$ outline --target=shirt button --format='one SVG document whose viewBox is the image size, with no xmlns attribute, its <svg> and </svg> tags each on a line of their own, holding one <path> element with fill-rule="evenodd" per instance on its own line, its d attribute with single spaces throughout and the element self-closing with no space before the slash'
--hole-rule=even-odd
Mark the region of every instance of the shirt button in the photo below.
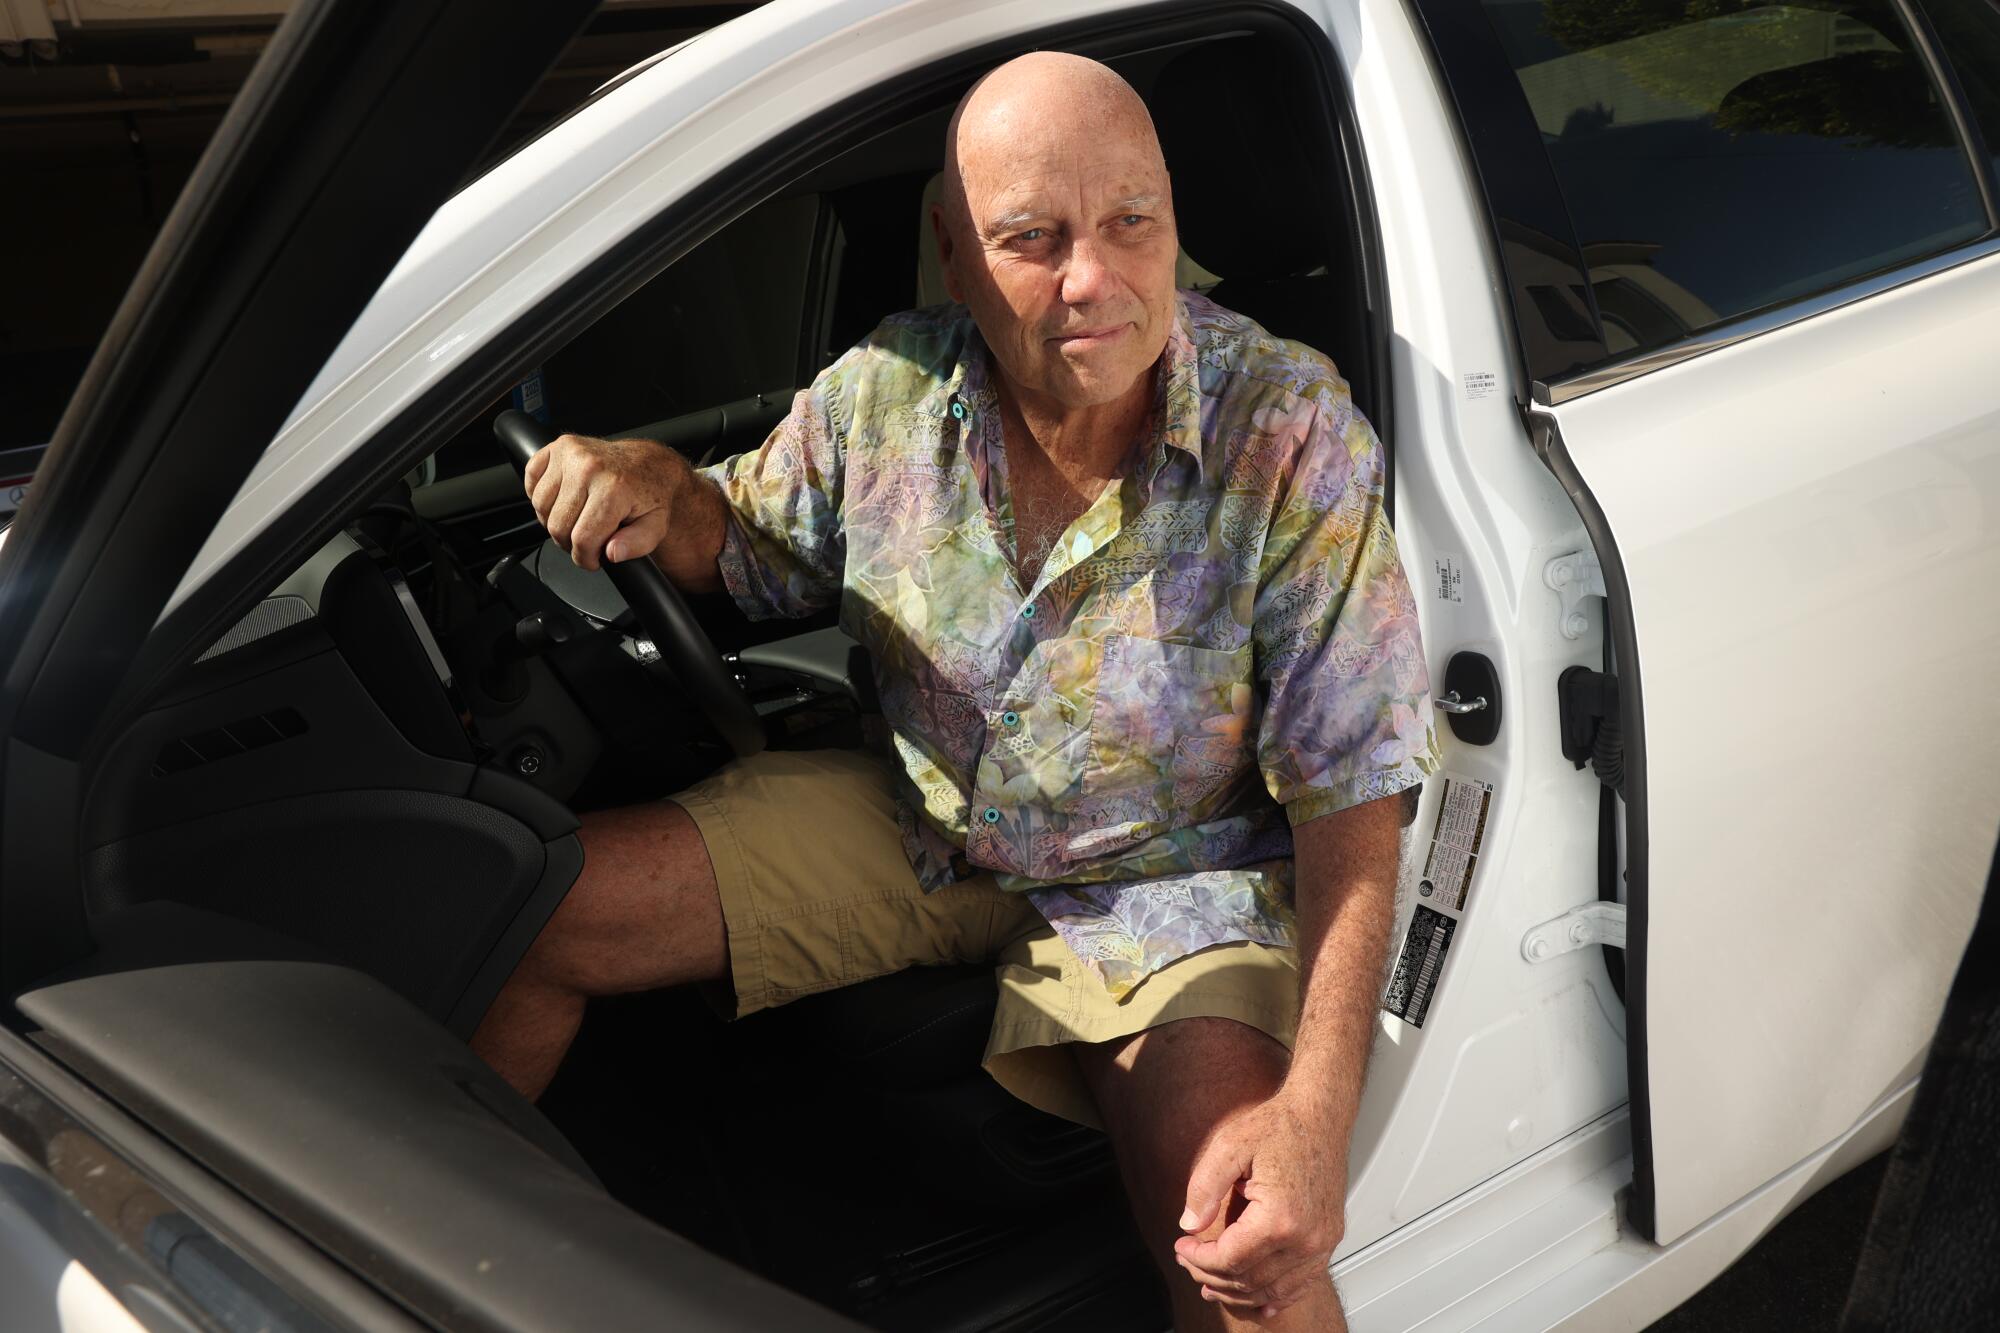
<svg viewBox="0 0 2000 1333">
<path fill-rule="evenodd" d="M 953 417 L 958 420 L 963 420 L 966 415 L 966 409 L 962 402 L 954 400 L 951 404 L 950 410 Z"/>
<path fill-rule="evenodd" d="M 1008 728 L 1018 727 L 1020 720 L 1018 713 L 1010 710 L 1003 713 L 1001 719 L 1002 725 Z"/>
<path fill-rule="evenodd" d="M 994 824 L 1000 821 L 1000 813 L 997 808 L 989 806 L 983 812 L 982 817 L 984 821 L 989 824 Z"/>
</svg>

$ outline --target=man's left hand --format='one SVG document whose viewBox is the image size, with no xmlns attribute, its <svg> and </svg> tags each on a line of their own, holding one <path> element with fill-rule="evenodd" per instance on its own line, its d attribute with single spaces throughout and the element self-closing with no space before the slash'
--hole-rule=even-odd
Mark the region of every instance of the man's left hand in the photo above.
<svg viewBox="0 0 2000 1333">
<path fill-rule="evenodd" d="M 1313 1285 L 1326 1281 L 1328 1262 L 1343 1233 L 1348 1133 L 1331 1116 L 1288 1087 L 1223 1123 L 1198 1157 L 1191 1175 L 1181 1228 L 1189 1233 L 1174 1242 L 1178 1261 L 1202 1287 L 1203 1298 L 1268 1317 L 1299 1300 Z M 1228 1221 L 1212 1239 L 1199 1239 L 1220 1217 Z"/>
</svg>

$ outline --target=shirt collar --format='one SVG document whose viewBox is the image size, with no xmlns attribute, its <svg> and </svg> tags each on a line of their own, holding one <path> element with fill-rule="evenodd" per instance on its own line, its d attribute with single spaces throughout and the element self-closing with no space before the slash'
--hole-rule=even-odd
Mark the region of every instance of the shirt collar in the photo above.
<svg viewBox="0 0 2000 1333">
<path fill-rule="evenodd" d="M 1199 471 L 1203 464 L 1202 413 L 1198 349 L 1185 293 L 1176 292 L 1174 321 L 1158 368 L 1159 412 L 1148 482 L 1165 466 L 1168 448 L 1177 448 L 1192 457 Z"/>
<path fill-rule="evenodd" d="M 1203 459 L 1198 349 L 1185 293 L 1175 293 L 1174 319 L 1163 353 L 1154 370 L 1158 410 L 1146 477 L 1149 483 L 1167 461 L 1169 449 L 1178 449 L 1193 458 L 1199 470 Z M 962 314 L 967 330 L 962 352 L 956 359 L 949 374 L 935 384 L 917 405 L 917 411 L 937 417 L 954 416 L 953 405 L 962 405 L 967 412 L 993 407 L 986 346 L 968 312 Z"/>
</svg>

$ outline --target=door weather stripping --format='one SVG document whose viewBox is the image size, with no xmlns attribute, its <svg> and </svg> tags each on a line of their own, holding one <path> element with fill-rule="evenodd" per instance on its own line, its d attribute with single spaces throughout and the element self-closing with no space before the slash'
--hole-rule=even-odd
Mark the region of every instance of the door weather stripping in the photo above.
<svg viewBox="0 0 2000 1333">
<path fill-rule="evenodd" d="M 1605 598 L 1606 590 L 1602 569 L 1593 551 L 1577 551 L 1552 559 L 1543 570 L 1544 583 L 1556 592 L 1561 600 L 1559 627 L 1564 637 L 1574 640 L 1582 637 L 1588 628 L 1588 620 L 1582 609 L 1582 602 L 1589 597 Z"/>
<path fill-rule="evenodd" d="M 1523 939 L 1521 949 L 1524 958 L 1530 962 L 1546 961 L 1565 953 L 1600 944 L 1623 949 L 1626 945 L 1626 906 L 1621 903 L 1600 901 L 1585 904 L 1572 909 L 1561 916 L 1532 928 Z"/>
</svg>

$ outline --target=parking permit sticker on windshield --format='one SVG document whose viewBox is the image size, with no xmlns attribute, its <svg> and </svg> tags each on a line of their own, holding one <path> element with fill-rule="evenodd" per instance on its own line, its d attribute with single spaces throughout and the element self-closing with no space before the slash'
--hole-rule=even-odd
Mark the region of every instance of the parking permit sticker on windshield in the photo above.
<svg viewBox="0 0 2000 1333">
<path fill-rule="evenodd" d="M 1422 905 L 1417 905 L 1382 1006 L 1384 1010 L 1415 1027 L 1422 1027 L 1457 923 L 1453 919 Z"/>
<path fill-rule="evenodd" d="M 1456 912 L 1463 910 L 1471 878 L 1479 857 L 1494 788 L 1490 782 L 1448 775 L 1425 865 L 1417 887 L 1418 895 L 1432 904 Z"/>
</svg>

